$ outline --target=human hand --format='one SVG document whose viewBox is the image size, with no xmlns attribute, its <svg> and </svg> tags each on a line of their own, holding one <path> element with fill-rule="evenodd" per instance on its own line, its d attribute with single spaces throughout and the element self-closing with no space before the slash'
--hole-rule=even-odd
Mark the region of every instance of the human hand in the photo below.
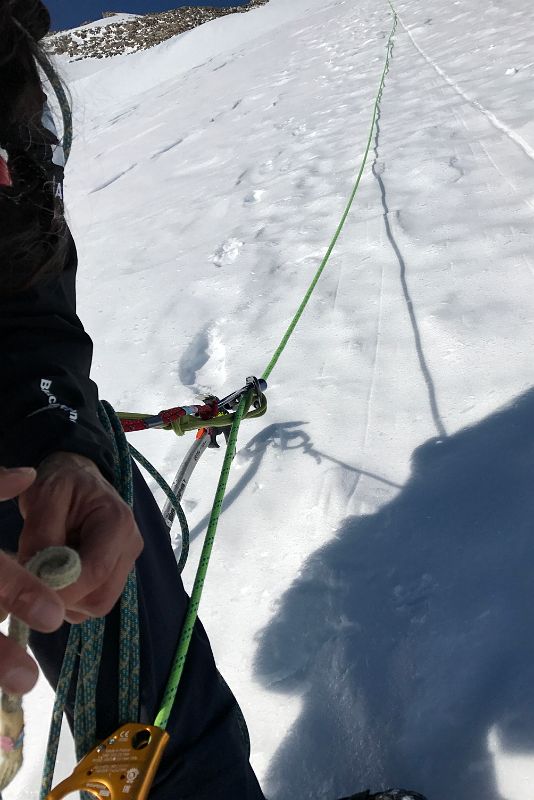
<svg viewBox="0 0 534 800">
<path fill-rule="evenodd" d="M 34 629 L 46 633 L 58 629 L 63 622 L 65 609 L 62 602 L 55 592 L 50 589 L 7 554 L 0 552 L 0 614 L 2 618 L 11 613 Z M 34 685 L 38 676 L 37 665 L 24 649 L 12 640 L 0 634 L 0 687 L 8 693 L 21 694 L 28 692 Z M 0 467 L 0 501 L 12 499 L 28 488 L 37 477 L 34 469 L 18 469 L 8 470 Z"/>
<path fill-rule="evenodd" d="M 38 468 L 36 480 L 19 496 L 19 506 L 24 522 L 19 544 L 19 560 L 24 563 L 37 552 L 47 547 L 66 545 L 73 547 L 79 554 L 82 565 L 81 576 L 75 584 L 58 592 L 66 608 L 66 620 L 77 624 L 91 617 L 102 617 L 111 610 L 120 596 L 129 573 L 142 550 L 142 540 L 131 510 L 90 459 L 73 453 L 58 452 L 45 459 Z"/>
</svg>

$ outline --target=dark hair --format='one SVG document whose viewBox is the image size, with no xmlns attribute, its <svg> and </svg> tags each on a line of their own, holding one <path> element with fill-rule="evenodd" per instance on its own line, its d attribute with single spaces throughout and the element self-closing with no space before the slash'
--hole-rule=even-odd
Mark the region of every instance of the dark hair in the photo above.
<svg viewBox="0 0 534 800">
<path fill-rule="evenodd" d="M 39 43 L 49 30 L 50 18 L 47 10 L 40 0 L 0 0 L 0 147 L 8 153 L 8 166 L 13 186 L 0 188 L 0 292 L 5 294 L 23 290 L 31 286 L 41 277 L 62 271 L 67 247 L 67 232 L 61 199 L 53 189 L 51 174 L 51 146 L 55 144 L 54 136 L 41 124 L 45 98 L 37 62 L 46 63 L 46 57 Z"/>
</svg>

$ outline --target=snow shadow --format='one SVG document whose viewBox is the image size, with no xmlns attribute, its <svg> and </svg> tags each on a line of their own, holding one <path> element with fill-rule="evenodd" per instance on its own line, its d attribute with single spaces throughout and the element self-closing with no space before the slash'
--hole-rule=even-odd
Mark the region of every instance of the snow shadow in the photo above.
<svg viewBox="0 0 534 800">
<path fill-rule="evenodd" d="M 281 599 L 277 614 L 260 635 L 256 663 L 256 679 L 273 691 L 301 696 L 302 711 L 271 763 L 265 791 L 270 800 L 328 800 L 369 787 L 377 789 L 393 785 L 417 789 L 433 800 L 510 800 L 505 786 L 498 786 L 490 741 L 499 740 L 501 765 L 519 753 L 534 754 L 534 391 L 530 390 L 506 408 L 444 440 L 432 438 L 413 452 L 411 477 L 397 497 L 371 516 L 346 518 L 332 541 L 306 561 L 298 578 Z"/>
<path fill-rule="evenodd" d="M 255 477 L 269 447 L 282 451 L 300 449 L 303 454 L 313 459 L 316 463 L 320 463 L 324 460 L 361 475 L 366 475 L 377 481 L 393 487 L 398 487 L 398 485 L 376 474 L 355 468 L 323 453 L 314 447 L 311 438 L 304 428 L 306 422 L 299 420 L 275 423 L 267 426 L 250 440 L 245 446 L 239 449 L 237 456 L 240 466 L 245 468 L 239 480 L 233 488 L 226 493 L 222 507 L 223 514 L 232 505 Z M 205 533 L 211 515 L 207 514 L 190 530 L 190 538 L 193 542 L 196 537 Z"/>
</svg>

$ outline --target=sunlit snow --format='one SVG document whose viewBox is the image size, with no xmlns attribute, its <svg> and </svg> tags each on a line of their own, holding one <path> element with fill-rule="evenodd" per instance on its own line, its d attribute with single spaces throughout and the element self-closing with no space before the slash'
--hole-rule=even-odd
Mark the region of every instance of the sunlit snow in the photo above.
<svg viewBox="0 0 534 800">
<path fill-rule="evenodd" d="M 534 781 L 534 528 L 534 92 L 532 3 L 525 0 L 451 2 L 404 0 L 370 160 L 345 230 L 311 302 L 270 381 L 268 416 L 244 425 L 201 609 L 221 670 L 238 697 L 251 729 L 253 763 L 269 800 L 328 800 L 363 789 L 397 785 L 414 787 L 433 800 L 532 800 Z M 69 213 L 80 254 L 79 313 L 95 343 L 94 375 L 103 396 L 120 409 L 154 412 L 213 393 L 225 394 L 264 370 L 324 254 L 351 191 L 364 149 L 392 22 L 387 2 L 340 0 L 273 0 L 258 10 L 217 20 L 148 51 L 94 62 L 60 63 L 70 83 L 77 131 L 66 185 Z M 27 766 L 4 798 L 36 800 L 50 695 L 43 683 L 28 700 Z M 185 582 L 190 587 L 223 455 L 209 450 L 190 484 L 184 503 L 194 538 Z M 131 437 L 170 481 L 190 441 L 157 431 Z M 74 765 L 68 741 L 59 757 L 62 776 Z"/>
</svg>

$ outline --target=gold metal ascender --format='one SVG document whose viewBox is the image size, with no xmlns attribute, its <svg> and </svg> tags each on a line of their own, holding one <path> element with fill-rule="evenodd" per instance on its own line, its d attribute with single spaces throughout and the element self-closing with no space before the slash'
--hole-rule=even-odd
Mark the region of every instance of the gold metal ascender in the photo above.
<svg viewBox="0 0 534 800">
<path fill-rule="evenodd" d="M 165 748 L 170 736 L 162 729 L 154 726 L 132 723 L 123 726 L 96 747 L 78 763 L 72 775 L 47 794 L 46 800 L 61 800 L 71 793 L 88 792 L 99 800 L 146 800 L 148 796 Z"/>
</svg>

